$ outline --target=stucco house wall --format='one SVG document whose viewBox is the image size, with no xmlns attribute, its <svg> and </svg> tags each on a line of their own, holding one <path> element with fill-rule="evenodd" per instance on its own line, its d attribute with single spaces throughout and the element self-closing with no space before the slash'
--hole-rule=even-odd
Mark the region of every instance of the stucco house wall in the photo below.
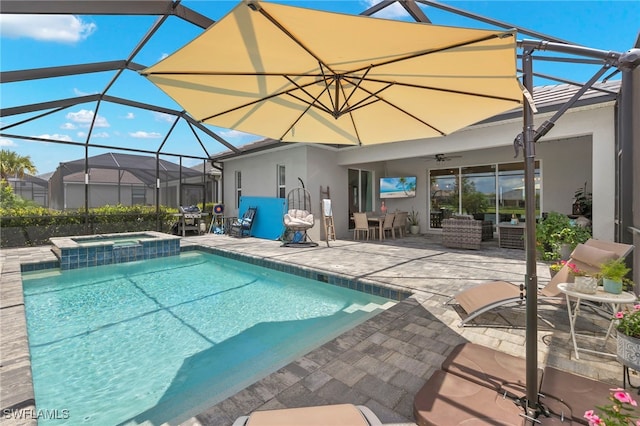
<svg viewBox="0 0 640 426">
<path fill-rule="evenodd" d="M 428 169 L 523 161 L 522 151 L 516 159 L 512 140 L 522 131 L 522 120 L 517 118 L 472 126 L 445 137 L 359 147 L 335 148 L 321 145 L 295 144 L 224 160 L 225 203 L 229 204 L 234 199 L 235 189 L 234 171 L 242 170 L 242 195 L 276 196 L 276 165 L 285 164 L 287 191 L 298 185 L 297 176 L 301 177 L 310 191 L 317 221 L 320 217 L 319 187 L 330 186 L 338 238 L 351 238 L 348 229 L 348 168 L 357 168 L 373 171 L 376 210 L 380 208 L 378 181 L 381 176 L 418 176 L 416 198 L 387 200 L 389 210 L 419 211 L 421 232 L 429 232 Z M 593 193 L 594 238 L 611 240 L 614 236 L 614 227 L 615 149 L 614 102 L 608 102 L 573 109 L 563 115 L 550 132 L 536 144 L 536 159 L 540 160 L 542 169 L 542 212 L 556 211 L 570 215 L 575 191 L 587 181 L 587 189 Z M 454 154 L 462 156 L 440 164 L 426 158 L 439 153 Z M 538 128 L 552 113 L 536 114 L 534 128 Z M 321 223 L 312 230 L 311 237 L 318 238 Z"/>
<path fill-rule="evenodd" d="M 334 212 L 340 212 L 347 209 L 347 192 L 346 183 L 347 169 L 336 165 L 336 149 L 319 145 L 292 144 L 277 149 L 225 160 L 223 175 L 225 210 L 227 216 L 238 216 L 238 208 L 236 197 L 235 177 L 237 171 L 241 171 L 242 179 L 242 195 L 277 197 L 277 166 L 285 166 L 285 176 L 286 194 L 293 188 L 302 186 L 298 178 L 302 179 L 304 186 L 310 193 L 314 217 L 316 225 L 307 232 L 314 241 L 324 238 L 321 210 L 320 187 L 329 188 Z M 334 217 L 336 230 L 340 229 L 344 231 L 338 238 L 345 238 L 348 234 L 346 217 L 339 215 Z"/>
</svg>

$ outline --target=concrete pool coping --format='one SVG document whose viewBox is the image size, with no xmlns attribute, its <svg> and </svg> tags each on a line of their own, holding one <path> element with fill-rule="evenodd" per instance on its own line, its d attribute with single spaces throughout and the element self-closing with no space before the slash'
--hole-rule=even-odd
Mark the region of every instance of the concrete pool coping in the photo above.
<svg viewBox="0 0 640 426">
<path fill-rule="evenodd" d="M 442 306 L 447 297 L 466 286 L 491 279 L 523 280 L 524 251 L 509 249 L 499 249 L 495 243 L 484 243 L 481 251 L 452 250 L 441 247 L 438 238 L 428 236 L 410 237 L 382 242 L 336 241 L 331 246 L 299 249 L 281 247 L 279 242 L 251 238 L 239 239 L 209 234 L 183 238 L 180 245 L 186 250 L 197 245 L 249 257 L 375 282 L 412 292 L 412 296 L 225 400 L 184 421 L 183 424 L 224 425 L 254 410 L 347 402 L 367 405 L 387 424 L 412 424 L 412 400 L 414 394 L 456 344 L 471 341 L 519 356 L 524 354 L 524 331 L 489 327 L 458 328 L 459 315 L 450 307 Z M 27 264 L 35 270 L 49 267 L 56 259 L 49 246 L 3 250 L 0 254 L 0 309 L 2 364 L 0 372 L 2 409 L 34 410 L 34 401 L 21 279 L 21 264 Z M 621 366 L 613 359 L 585 356 L 575 361 L 569 336 L 566 311 L 555 309 L 546 312 L 557 327 L 539 331 L 539 361 L 555 367 L 621 385 Z M 506 312 L 495 320 L 518 321 L 519 315 Z M 539 270 L 540 280 L 548 279 L 547 265 L 541 264 Z M 23 420 L 21 424 L 35 424 L 35 420 Z"/>
</svg>

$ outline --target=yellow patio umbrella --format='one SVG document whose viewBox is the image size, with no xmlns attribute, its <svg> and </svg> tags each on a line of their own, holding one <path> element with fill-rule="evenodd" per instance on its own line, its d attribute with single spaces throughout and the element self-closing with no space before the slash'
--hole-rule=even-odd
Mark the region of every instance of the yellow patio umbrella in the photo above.
<svg viewBox="0 0 640 426">
<path fill-rule="evenodd" d="M 240 3 L 233 10 L 188 44 L 142 73 L 171 97 L 196 119 L 207 124 L 238 130 L 288 142 L 302 142 L 362 145 L 442 136 L 502 112 L 518 108 L 524 96 L 516 75 L 516 40 L 514 31 L 494 31 L 440 26 L 334 13 L 250 0 Z"/>
</svg>

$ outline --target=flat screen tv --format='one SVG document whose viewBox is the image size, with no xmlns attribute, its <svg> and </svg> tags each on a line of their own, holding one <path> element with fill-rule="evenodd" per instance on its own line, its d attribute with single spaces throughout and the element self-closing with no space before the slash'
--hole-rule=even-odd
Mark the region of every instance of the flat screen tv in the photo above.
<svg viewBox="0 0 640 426">
<path fill-rule="evenodd" d="M 384 177 L 380 178 L 380 199 L 391 198 L 399 198 L 416 197 L 416 190 L 417 178 L 414 176 L 409 176 L 405 177 Z"/>
</svg>

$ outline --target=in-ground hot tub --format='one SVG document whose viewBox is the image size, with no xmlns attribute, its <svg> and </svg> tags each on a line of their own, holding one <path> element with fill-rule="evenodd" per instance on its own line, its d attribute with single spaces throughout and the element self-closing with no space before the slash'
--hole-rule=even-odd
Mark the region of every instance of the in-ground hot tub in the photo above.
<svg viewBox="0 0 640 426">
<path fill-rule="evenodd" d="M 122 233 L 50 238 L 52 245 L 52 250 L 59 260 L 61 269 L 73 269 L 157 258 L 176 255 L 180 253 L 180 237 L 153 231 L 142 232 Z"/>
</svg>

